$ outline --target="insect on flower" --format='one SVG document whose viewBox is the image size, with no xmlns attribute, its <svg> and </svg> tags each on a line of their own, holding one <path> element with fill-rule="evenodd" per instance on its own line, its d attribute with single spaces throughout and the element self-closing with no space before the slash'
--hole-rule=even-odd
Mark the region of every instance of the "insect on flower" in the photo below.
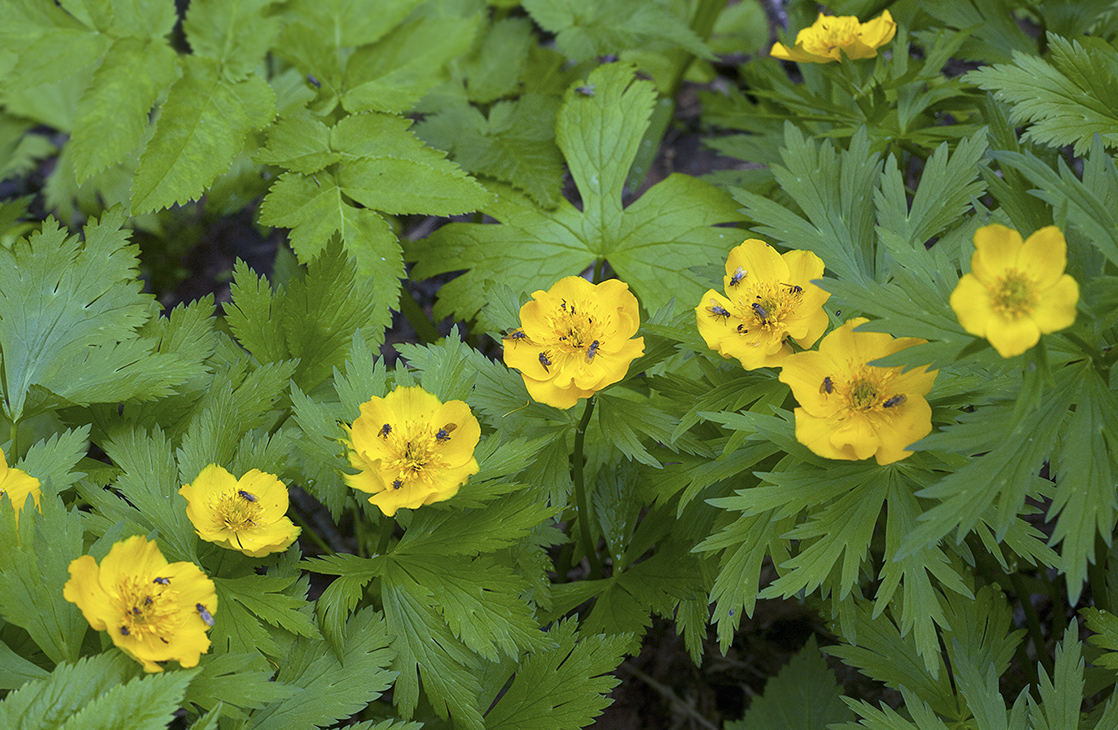
<svg viewBox="0 0 1118 730">
<path fill-rule="evenodd" d="M 730 316 L 730 312 L 719 304 L 715 299 L 711 298 L 710 301 L 711 306 L 706 309 L 716 317 L 729 318 Z"/>
<path fill-rule="evenodd" d="M 527 334 L 521 330 L 517 329 L 505 334 L 502 339 L 512 341 L 514 345 L 518 344 L 521 342 L 528 342 Z"/>
<path fill-rule="evenodd" d="M 738 266 L 730 279 L 729 286 L 733 287 L 737 287 L 748 273 L 742 266 Z"/>
<path fill-rule="evenodd" d="M 587 362 L 591 362 L 596 355 L 600 346 L 599 340 L 594 340 L 588 348 L 586 359 L 587 359 Z"/>
<path fill-rule="evenodd" d="M 907 401 L 906 395 L 895 395 L 888 399 L 882 404 L 884 408 L 890 408 L 902 405 Z"/>
<path fill-rule="evenodd" d="M 387 438 L 390 433 L 391 433 L 392 429 L 391 425 L 385 422 L 378 433 L 378 435 L 383 438 Z"/>
<path fill-rule="evenodd" d="M 251 493 L 244 490 L 238 490 L 238 495 L 243 499 L 251 503 L 256 503 L 258 500 L 256 496 Z"/>
<path fill-rule="evenodd" d="M 819 390 L 820 394 L 829 395 L 833 393 L 833 382 L 830 376 L 825 376 L 820 386 Z"/>
<path fill-rule="evenodd" d="M 799 295 L 803 293 L 803 289 L 801 286 L 793 284 L 785 284 L 788 288 L 791 293 L 795 295 Z"/>
<path fill-rule="evenodd" d="M 204 605 L 200 603 L 196 603 L 195 607 L 199 615 L 207 626 L 212 627 L 214 624 L 214 620 L 212 615 Z"/>
<path fill-rule="evenodd" d="M 546 352 L 541 352 L 538 357 L 540 363 L 543 367 L 545 372 L 550 373 L 549 367 L 553 364 Z"/>
<path fill-rule="evenodd" d="M 436 434 L 436 441 L 441 444 L 450 440 L 450 433 L 457 429 L 457 424 L 452 422 L 446 424 L 441 428 L 440 428 Z"/>
<path fill-rule="evenodd" d="M 752 311 L 759 320 L 762 326 L 768 323 L 769 314 L 762 306 L 761 304 L 754 302 L 751 306 Z"/>
<path fill-rule="evenodd" d="M 153 581 L 153 583 L 163 585 L 169 585 L 171 581 L 167 578 L 163 577 L 156 577 Z"/>
</svg>

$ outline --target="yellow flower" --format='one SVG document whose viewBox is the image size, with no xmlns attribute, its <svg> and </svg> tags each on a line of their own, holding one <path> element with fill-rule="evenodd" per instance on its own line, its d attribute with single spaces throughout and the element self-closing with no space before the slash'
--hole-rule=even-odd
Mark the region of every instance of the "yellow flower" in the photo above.
<svg viewBox="0 0 1118 730">
<path fill-rule="evenodd" d="M 30 493 L 37 510 L 39 509 L 41 494 L 40 483 L 38 479 L 19 469 L 9 467 L 4 453 L 0 449 L 0 495 L 7 494 L 15 510 L 16 522 L 17 527 L 19 514 L 25 503 L 27 497 Z"/>
<path fill-rule="evenodd" d="M 785 340 L 790 337 L 803 347 L 811 347 L 827 329 L 828 317 L 821 307 L 831 295 L 809 282 L 822 276 L 825 265 L 819 257 L 808 251 L 793 250 L 782 255 L 760 240 L 748 239 L 730 252 L 725 267 L 724 288 L 729 297 L 709 289 L 695 310 L 698 329 L 709 347 L 727 358 L 737 356 L 746 370 L 768 367 L 779 367 L 793 351 Z"/>
<path fill-rule="evenodd" d="M 479 467 L 473 453 L 480 437 L 480 425 L 464 401 L 454 400 L 443 403 L 419 387 L 398 388 L 384 398 L 375 397 L 360 406 L 360 415 L 348 429 L 349 462 L 360 473 L 343 476 L 349 487 L 374 495 L 367 501 L 378 506 L 384 514 L 391 517 L 399 508 L 414 508 L 451 498 Z"/>
<path fill-rule="evenodd" d="M 270 553 L 283 551 L 295 541 L 301 530 L 285 516 L 289 503 L 288 488 L 274 475 L 252 469 L 239 479 L 215 463 L 204 468 L 193 482 L 182 487 L 178 492 L 187 499 L 187 514 L 202 539 L 232 550 L 237 550 L 251 557 L 262 557 Z"/>
<path fill-rule="evenodd" d="M 826 63 L 843 60 L 843 55 L 851 59 L 871 58 L 877 56 L 877 49 L 891 41 L 896 32 L 896 25 L 887 9 L 878 17 L 862 25 L 855 16 L 826 16 L 821 13 L 811 27 L 800 30 L 797 35 L 794 48 L 790 49 L 781 43 L 774 44 L 770 55 L 779 59 L 807 63 Z"/>
<path fill-rule="evenodd" d="M 536 291 L 520 311 L 521 328 L 505 338 L 512 344 L 504 348 L 504 363 L 520 371 L 529 393 L 536 401 L 562 409 L 570 409 L 581 398 L 588 398 L 598 391 L 624 378 L 631 362 L 645 352 L 643 338 L 633 338 L 640 324 L 639 305 L 625 282 L 614 279 L 594 285 L 579 276 L 560 279 L 547 291 Z"/>
<path fill-rule="evenodd" d="M 161 672 L 160 661 L 177 660 L 182 667 L 194 667 L 211 644 L 206 632 L 213 623 L 217 608 L 217 599 L 213 582 L 192 562 L 167 563 L 155 542 L 149 542 L 144 536 L 134 536 L 114 544 L 100 565 L 88 554 L 71 562 L 69 568 L 70 578 L 63 588 L 66 600 L 77 605 L 93 629 L 107 632 L 115 645 L 142 665 L 147 672 Z"/>
<path fill-rule="evenodd" d="M 893 338 L 886 333 L 853 332 L 854 328 L 868 320 L 856 317 L 823 339 L 817 351 L 796 353 L 786 359 L 778 380 L 789 385 L 800 406 L 795 409 L 796 436 L 798 441 L 820 456 L 833 459 L 860 460 L 875 456 L 878 463 L 884 465 L 903 459 L 912 454 L 905 448 L 931 432 L 931 410 L 925 398 L 939 372 L 918 368 L 903 372 L 901 367 L 874 367 L 866 363 L 926 341 L 918 338 Z"/>
<path fill-rule="evenodd" d="M 950 304 L 963 328 L 969 333 L 986 338 L 1003 358 L 1017 356 L 1038 343 L 1040 335 L 1064 329 L 1074 323 L 1079 292 L 1076 280 L 1064 272 L 1066 261 L 1066 242 L 1062 233 L 1054 226 L 1043 227 L 1023 241 L 1018 231 L 996 224 L 979 228 L 974 235 L 975 252 L 971 260 L 971 273 L 964 275 L 950 297 Z"/>
</svg>

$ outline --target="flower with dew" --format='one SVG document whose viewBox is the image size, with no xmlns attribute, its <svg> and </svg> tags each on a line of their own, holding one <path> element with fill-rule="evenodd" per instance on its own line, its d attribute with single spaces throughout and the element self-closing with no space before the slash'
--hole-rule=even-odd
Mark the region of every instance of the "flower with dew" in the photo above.
<svg viewBox="0 0 1118 730">
<path fill-rule="evenodd" d="M 115 645 L 141 664 L 146 672 L 162 672 L 162 667 L 157 662 L 176 660 L 183 668 L 195 667 L 211 645 L 206 631 L 213 625 L 218 603 L 213 582 L 195 564 L 188 562 L 168 563 L 155 543 L 142 536 L 134 536 L 114 544 L 99 565 L 92 556 L 86 555 L 72 561 L 69 566 L 70 577 L 63 589 L 64 599 L 77 605 L 93 629 L 107 632 Z"/>
<path fill-rule="evenodd" d="M 480 439 L 480 425 L 464 401 L 454 400 L 443 403 L 420 387 L 397 388 L 384 398 L 374 397 L 360 406 L 360 414 L 351 427 L 347 427 L 350 465 L 360 471 L 343 477 L 348 486 L 372 495 L 368 501 L 379 507 L 384 514 L 391 517 L 401 508 L 414 508 L 451 498 L 479 467 L 473 453 Z"/>
<path fill-rule="evenodd" d="M 918 338 L 893 338 L 887 333 L 855 332 L 853 328 L 869 320 L 856 317 L 826 336 L 817 350 L 793 354 L 785 360 L 779 379 L 790 386 L 799 406 L 795 410 L 796 438 L 820 457 L 844 460 L 861 460 L 874 456 L 879 464 L 889 464 L 910 456 L 907 447 L 931 432 L 931 409 L 925 398 L 939 372 L 917 367 L 902 373 L 903 367 L 877 367 L 868 363 L 925 341 Z"/>
<path fill-rule="evenodd" d="M 581 398 L 588 398 L 598 391 L 624 378 L 632 361 L 644 353 L 643 337 L 634 338 L 640 323 L 639 305 L 625 282 L 614 279 L 594 284 L 580 277 L 572 276 L 559 280 L 547 291 L 534 291 L 533 300 L 520 307 L 521 327 L 505 337 L 504 360 L 507 366 L 518 369 L 532 398 L 539 402 L 563 409 L 570 409 Z"/>
<path fill-rule="evenodd" d="M 187 515 L 202 539 L 232 550 L 237 550 L 251 557 L 262 557 L 270 553 L 283 551 L 295 541 L 301 530 L 285 515 L 289 504 L 288 489 L 276 476 L 253 469 L 239 479 L 215 463 L 204 468 L 193 482 L 180 488 L 179 492 L 187 501 Z"/>
<path fill-rule="evenodd" d="M 804 63 L 828 63 L 843 60 L 843 55 L 851 59 L 871 58 L 877 56 L 877 49 L 891 41 L 896 33 L 896 24 L 886 9 L 880 16 L 863 24 L 855 16 L 827 16 L 821 13 L 812 25 L 799 31 L 793 49 L 779 43 L 774 44 L 770 54 L 775 58 Z"/>
<path fill-rule="evenodd" d="M 41 494 L 40 483 L 38 479 L 19 469 L 9 467 L 5 454 L 0 449 L 0 495 L 7 495 L 15 510 L 15 516 L 17 527 L 20 512 L 25 503 L 27 496 L 31 496 L 37 509 L 39 509 Z"/>
<path fill-rule="evenodd" d="M 747 371 L 763 367 L 779 367 L 793 350 L 786 340 L 790 337 L 803 347 L 811 347 L 826 330 L 829 319 L 822 306 L 831 295 L 810 282 L 823 276 L 824 264 L 818 256 L 808 251 L 794 250 L 781 254 L 760 240 L 750 238 L 730 251 L 725 267 L 724 288 L 726 296 L 709 289 L 695 310 L 698 329 L 708 346 L 726 358 L 737 357 Z"/>
<path fill-rule="evenodd" d="M 1024 240 L 1017 231 L 998 224 L 978 228 L 974 236 L 975 251 L 971 260 L 971 272 L 962 277 L 950 298 L 950 304 L 963 328 L 968 332 L 988 340 L 1003 358 L 1013 357 L 1036 345 L 1042 335 L 1069 327 L 1075 320 L 1079 290 L 1076 280 L 1065 273 L 1067 247 L 1063 234 L 1054 225 L 1041 228 Z"/>
</svg>

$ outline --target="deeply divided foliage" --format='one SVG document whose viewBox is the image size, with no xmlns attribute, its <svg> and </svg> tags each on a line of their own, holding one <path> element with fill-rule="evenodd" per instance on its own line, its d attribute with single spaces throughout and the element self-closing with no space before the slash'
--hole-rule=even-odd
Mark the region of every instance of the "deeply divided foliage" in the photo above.
<svg viewBox="0 0 1118 730">
<path fill-rule="evenodd" d="M 1118 15 L 1106 2 L 896 2 L 873 26 L 873 42 L 794 64 L 770 57 L 761 2 L 715 0 L 0 0 L 0 180 L 23 195 L 0 202 L 0 692 L 0 728 L 299 728 L 564 730 L 593 724 L 655 619 L 672 623 L 696 665 L 731 647 L 762 601 L 804 602 L 821 616 L 820 629 L 741 717 L 715 717 L 728 728 L 1118 729 L 1118 546 L 1118 348 Z M 906 340 L 883 358 L 844 356 L 850 382 L 820 370 L 817 401 L 844 399 L 826 450 L 804 435 L 815 415 L 779 361 L 721 357 L 707 346 L 694 318 L 710 318 L 724 338 L 767 326 L 783 362 L 818 363 L 830 346 L 773 324 L 817 286 L 815 318 L 853 342 Z M 159 282 L 186 229 L 248 210 L 259 228 L 287 232 L 274 266 L 234 265 L 227 302 L 205 297 L 162 312 Z M 686 84 L 698 84 L 707 146 L 742 164 L 705 176 L 648 174 Z M 624 363 L 580 301 L 547 293 L 560 279 L 620 279 L 639 301 L 590 310 L 641 323 Z M 901 457 L 834 460 L 850 412 L 873 410 L 874 429 L 899 428 L 919 404 L 923 421 Z M 379 510 L 355 487 L 382 493 L 431 476 L 444 449 L 458 449 L 453 480 Z M 746 238 L 757 261 L 792 262 L 755 297 L 731 299 L 762 276 L 726 258 Z M 1067 271 L 1078 297 L 1071 326 L 1043 321 L 1041 299 Z M 1038 323 L 1009 358 L 965 321 L 1015 327 L 1035 313 Z M 789 2 L 780 41 L 794 49 L 798 32 L 823 33 L 812 3 Z M 463 451 L 466 417 L 424 423 L 389 393 L 477 420 L 477 448 Z M 532 399 L 525 383 L 534 365 L 576 401 L 567 411 Z M 420 332 L 390 368 L 380 355 L 396 309 Z M 400 280 L 435 280 L 434 319 L 460 323 L 442 339 Z M 154 567 L 120 565 L 111 552 L 134 535 L 159 545 Z M 138 652 L 142 639 L 175 647 L 175 628 L 189 620 L 200 656 Z M 831 669 L 840 663 L 873 680 L 873 696 L 843 695 Z M 913 368 L 929 371 L 919 395 L 871 390 Z M 183 604 L 177 570 L 200 572 L 207 603 Z M 496 357 L 494 343 L 530 351 L 520 375 Z M 989 289 L 988 302 L 952 296 L 970 277 Z M 840 1 L 831 10 L 867 20 L 871 2 Z M 789 269 L 809 259 L 826 266 L 820 279 Z M 240 539 L 282 528 L 257 550 Z M 177 599 L 180 613 L 146 617 Z M 856 445 L 898 438 L 860 433 Z"/>
</svg>

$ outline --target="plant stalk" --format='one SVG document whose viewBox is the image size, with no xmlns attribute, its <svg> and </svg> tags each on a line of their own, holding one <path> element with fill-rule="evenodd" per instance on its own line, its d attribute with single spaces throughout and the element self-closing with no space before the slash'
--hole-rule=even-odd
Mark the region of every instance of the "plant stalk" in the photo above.
<svg viewBox="0 0 1118 730">
<path fill-rule="evenodd" d="M 578 516 L 579 532 L 578 536 L 579 546 L 590 562 L 591 580 L 601 576 L 601 564 L 591 539 L 591 515 L 585 487 L 583 452 L 584 448 L 585 432 L 594 408 L 594 399 L 592 395 L 587 401 L 582 418 L 579 423 L 576 431 L 572 459 L 572 471 Z"/>
</svg>

